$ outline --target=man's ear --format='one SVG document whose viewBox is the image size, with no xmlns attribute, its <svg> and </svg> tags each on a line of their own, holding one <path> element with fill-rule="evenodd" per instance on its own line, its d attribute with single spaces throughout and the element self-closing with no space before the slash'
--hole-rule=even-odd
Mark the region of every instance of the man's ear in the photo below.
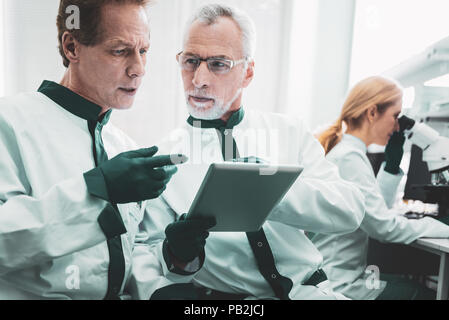
<svg viewBox="0 0 449 320">
<path fill-rule="evenodd" d="M 66 31 L 62 36 L 62 45 L 64 53 L 66 57 L 70 62 L 70 64 L 75 64 L 79 62 L 79 53 L 80 45 L 79 43 L 73 36 L 70 32 Z"/>
<path fill-rule="evenodd" d="M 243 80 L 243 85 L 242 83 L 243 88 L 247 88 L 252 81 L 254 77 L 255 71 L 255 63 L 252 59 L 249 63 L 248 61 L 248 66 L 246 71 L 245 76 Z"/>
<path fill-rule="evenodd" d="M 372 105 L 366 112 L 368 121 L 371 123 L 373 123 L 377 118 L 378 114 L 378 110 L 376 105 Z"/>
</svg>

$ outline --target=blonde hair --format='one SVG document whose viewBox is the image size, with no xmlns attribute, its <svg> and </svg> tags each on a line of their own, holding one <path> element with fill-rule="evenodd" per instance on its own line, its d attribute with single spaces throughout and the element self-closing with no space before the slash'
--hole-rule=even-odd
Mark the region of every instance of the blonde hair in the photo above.
<svg viewBox="0 0 449 320">
<path fill-rule="evenodd" d="M 343 138 L 343 124 L 346 124 L 348 128 L 352 130 L 360 128 L 366 115 L 366 111 L 376 105 L 378 112 L 382 114 L 390 107 L 396 103 L 403 96 L 403 91 L 400 85 L 394 80 L 379 76 L 374 76 L 363 80 L 355 85 L 349 93 L 343 106 L 341 114 L 337 121 L 325 131 L 319 135 L 318 139 L 324 148 L 327 155 Z"/>
</svg>

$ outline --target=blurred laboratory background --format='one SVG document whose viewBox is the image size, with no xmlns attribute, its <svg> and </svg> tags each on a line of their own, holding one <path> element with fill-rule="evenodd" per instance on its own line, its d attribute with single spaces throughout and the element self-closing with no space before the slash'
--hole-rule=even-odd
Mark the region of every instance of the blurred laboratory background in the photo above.
<svg viewBox="0 0 449 320">
<path fill-rule="evenodd" d="M 234 5 L 248 12 L 255 21 L 258 33 L 255 80 L 245 92 L 243 106 L 298 116 L 305 119 L 311 130 L 317 130 L 337 117 L 349 88 L 364 77 L 382 73 L 394 77 L 406 88 L 405 112 L 414 117 L 432 114 L 449 115 L 449 76 L 444 77 L 449 71 L 449 0 L 227 0 L 227 4 Z M 182 49 L 183 30 L 190 13 L 201 4 L 219 2 L 215 0 L 158 0 L 150 7 L 151 43 L 147 75 L 132 110 L 113 113 L 112 121 L 144 147 L 155 144 L 173 129 L 187 119 L 180 72 L 174 56 Z M 0 96 L 7 96 L 26 91 L 35 91 L 44 78 L 58 82 L 65 71 L 57 49 L 56 18 L 59 0 L 0 0 Z M 449 130 L 448 122 L 441 122 L 444 127 L 440 131 Z"/>
</svg>

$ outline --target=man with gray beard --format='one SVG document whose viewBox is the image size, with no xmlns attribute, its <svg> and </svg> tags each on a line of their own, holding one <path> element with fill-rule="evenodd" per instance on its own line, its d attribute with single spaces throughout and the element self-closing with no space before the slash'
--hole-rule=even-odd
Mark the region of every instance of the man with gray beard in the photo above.
<svg viewBox="0 0 449 320">
<path fill-rule="evenodd" d="M 169 224 L 184 219 L 195 196 L 211 163 L 251 158 L 262 158 L 274 164 L 292 164 L 304 167 L 303 174 L 293 186 L 284 199 L 273 211 L 260 231 L 251 233 L 212 233 L 206 245 L 206 259 L 203 267 L 195 276 L 190 286 L 173 285 L 158 289 L 135 278 L 139 299 L 181 299 L 183 289 L 186 299 L 345 299 L 342 295 L 333 292 L 325 274 L 321 269 L 323 258 L 319 252 L 305 235 L 303 230 L 332 234 L 346 233 L 357 229 L 364 216 L 363 196 L 359 190 L 339 177 L 338 168 L 325 159 L 323 149 L 301 121 L 284 115 L 264 113 L 242 107 L 243 90 L 248 87 L 254 77 L 255 63 L 253 59 L 256 39 L 254 24 L 248 16 L 237 9 L 221 5 L 205 5 L 196 12 L 188 25 L 183 50 L 176 56 L 182 72 L 188 110 L 191 115 L 185 126 L 173 132 L 166 140 L 159 144 L 162 152 L 181 153 L 190 157 L 190 163 L 181 167 L 162 197 L 151 202 L 154 211 L 145 217 L 140 227 L 142 232 L 147 234 L 147 238 L 141 240 L 153 246 L 161 245 L 170 229 Z"/>
</svg>

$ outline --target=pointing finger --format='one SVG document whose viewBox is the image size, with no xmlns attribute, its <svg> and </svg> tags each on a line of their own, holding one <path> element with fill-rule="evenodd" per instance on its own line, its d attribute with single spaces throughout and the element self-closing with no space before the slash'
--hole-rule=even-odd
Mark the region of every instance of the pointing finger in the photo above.
<svg viewBox="0 0 449 320">
<path fill-rule="evenodd" d="M 128 152 L 127 154 L 128 158 L 150 158 L 154 156 L 158 151 L 158 147 L 154 146 L 155 147 L 141 149 Z"/>
<path fill-rule="evenodd" d="M 176 165 L 184 163 L 188 161 L 188 158 L 182 155 L 166 155 L 162 156 L 158 156 L 147 160 L 146 162 L 150 167 L 155 168 L 172 165 Z"/>
</svg>

